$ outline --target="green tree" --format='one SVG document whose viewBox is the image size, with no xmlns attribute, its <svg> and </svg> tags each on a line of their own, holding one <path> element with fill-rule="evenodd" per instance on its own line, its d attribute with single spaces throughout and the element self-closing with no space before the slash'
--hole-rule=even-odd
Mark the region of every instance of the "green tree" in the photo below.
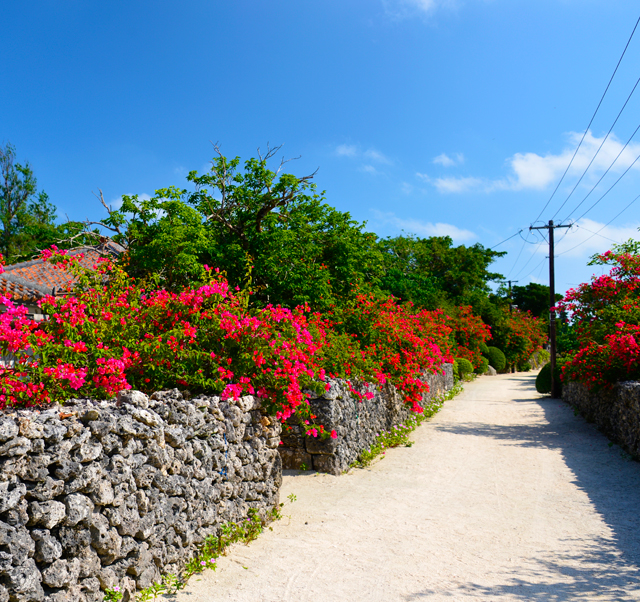
<svg viewBox="0 0 640 602">
<path fill-rule="evenodd" d="M 381 287 L 394 295 L 423 307 L 431 309 L 445 305 L 471 305 L 477 310 L 488 303 L 489 282 L 501 278 L 500 274 L 490 272 L 488 268 L 493 261 L 505 253 L 485 249 L 480 243 L 470 246 L 454 246 L 451 237 L 441 237 L 419 238 L 414 236 L 400 236 L 379 241 L 383 254 L 385 271 L 381 281 Z"/>
<path fill-rule="evenodd" d="M 5 147 L 0 147 L 0 220 L 3 229 L 0 241 L 0 250 L 7 261 L 24 252 L 24 245 L 21 236 L 29 206 L 36 194 L 36 179 L 31 168 L 28 163 L 22 164 L 16 162 L 15 148 L 8 142 Z"/>
<path fill-rule="evenodd" d="M 548 324 L 549 320 L 550 298 L 550 290 L 548 286 L 536 283 L 530 283 L 524 286 L 513 286 L 511 298 L 513 304 L 523 311 L 530 311 L 532 315 L 543 319 Z M 556 301 L 562 300 L 562 295 L 556 293 L 555 297 Z"/>
<path fill-rule="evenodd" d="M 128 252 L 125 258 L 128 273 L 133 277 L 154 280 L 166 288 L 175 290 L 201 280 L 205 273 L 205 265 L 212 249 L 216 243 L 201 214 L 181 200 L 187 192 L 173 187 L 157 190 L 155 196 L 148 200 L 133 196 L 124 196 L 121 208 L 117 211 L 111 211 L 106 225 L 115 232 L 114 239 L 125 246 Z"/>
<path fill-rule="evenodd" d="M 56 208 L 50 201 L 45 191 L 37 192 L 37 180 L 29 163 L 18 163 L 14 146 L 8 143 L 4 147 L 0 146 L 0 223 L 2 227 L 2 233 L 0 237 L 0 251 L 3 255 L 6 263 L 13 263 L 29 259 L 39 250 L 66 239 L 73 239 L 65 246 L 74 246 L 81 242 L 74 237 L 84 228 L 80 222 L 71 222 L 61 225 L 56 225 Z"/>
<path fill-rule="evenodd" d="M 218 156 L 213 159 L 211 170 L 201 175 L 193 171 L 187 176 L 193 190 L 170 188 L 157 190 L 155 196 L 148 201 L 125 196 L 121 209 L 111 212 L 104 224 L 115 232 L 115 239 L 128 246 L 128 272 L 135 276 L 159 278 L 164 287 L 175 288 L 196 282 L 201 278 L 204 263 L 224 270 L 233 285 L 245 284 L 250 267 L 255 304 L 278 303 L 289 306 L 307 303 L 317 309 L 327 309 L 359 289 L 374 290 L 381 272 L 382 259 L 375 235 L 364 231 L 364 225 L 353 220 L 349 214 L 330 207 L 311 181 L 314 174 L 301 177 L 281 172 L 285 161 L 275 170 L 269 169 L 268 163 L 278 149 L 272 149 L 264 156 L 250 159 L 241 165 L 239 157 L 229 160 L 216 148 Z"/>
</svg>

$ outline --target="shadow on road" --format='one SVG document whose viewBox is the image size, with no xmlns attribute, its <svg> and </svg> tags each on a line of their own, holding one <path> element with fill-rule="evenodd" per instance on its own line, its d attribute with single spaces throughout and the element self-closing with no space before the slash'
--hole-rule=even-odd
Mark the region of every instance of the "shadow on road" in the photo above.
<svg viewBox="0 0 640 602">
<path fill-rule="evenodd" d="M 480 584 L 469 583 L 446 592 L 427 589 L 404 597 L 405 601 L 426 600 L 437 594 L 440 600 L 443 596 L 450 596 L 452 600 L 498 600 L 504 598 L 540 602 L 559 602 L 593 600 L 621 600 L 638 599 L 629 597 L 629 584 L 636 583 L 632 591 L 636 591 L 638 578 L 635 566 L 621 566 L 621 561 L 616 547 L 607 540 L 596 541 L 590 546 L 585 546 L 579 555 L 560 557 L 556 563 L 540 559 L 536 568 L 525 571 L 520 568 L 514 570 L 507 583 L 488 587 Z M 542 583 L 536 575 L 537 571 L 558 576 L 557 580 L 552 579 Z"/>
<path fill-rule="evenodd" d="M 521 566 L 505 584 L 489 587 L 471 583 L 450 592 L 452 599 L 498 599 L 502 596 L 535 601 L 557 601 L 595 599 L 610 600 L 629 600 L 629 590 L 640 592 L 640 464 L 631 460 L 618 446 L 611 446 L 607 438 L 560 400 L 539 396 L 534 388 L 535 376 L 514 375 L 509 384 L 518 397 L 512 401 L 529 405 L 534 404 L 543 409 L 545 420 L 537 424 L 505 425 L 476 422 L 432 425 L 437 429 L 453 434 L 494 438 L 507 445 L 556 449 L 562 453 L 565 463 L 574 475 L 573 483 L 587 494 L 595 509 L 612 531 L 612 538 L 591 539 L 578 542 L 582 550 L 577 555 L 560 557 L 556 560 L 537 559 L 528 571 Z M 536 575 L 538 570 L 558 575 L 557 581 L 541 584 Z M 427 590 L 407 596 L 406 600 L 426 599 L 436 593 Z M 584 596 L 588 593 L 597 594 L 595 598 Z M 530 395 L 522 395 L 526 390 Z"/>
</svg>

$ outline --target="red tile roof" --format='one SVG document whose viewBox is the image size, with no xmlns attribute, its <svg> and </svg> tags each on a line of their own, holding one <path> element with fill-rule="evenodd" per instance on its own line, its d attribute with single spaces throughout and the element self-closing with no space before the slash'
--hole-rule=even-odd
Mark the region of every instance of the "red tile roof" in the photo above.
<svg viewBox="0 0 640 602">
<path fill-rule="evenodd" d="M 61 268 L 57 268 L 51 264 L 40 259 L 36 259 L 4 267 L 5 271 L 0 276 L 0 296 L 7 296 L 15 301 L 34 302 L 47 295 L 63 294 L 71 288 L 75 280 L 72 274 Z M 83 253 L 84 257 L 80 263 L 87 268 L 92 268 L 99 257 L 107 255 L 117 256 L 125 250 L 119 245 L 110 242 L 96 247 L 80 247 L 69 251 L 68 255 L 75 255 Z"/>
</svg>

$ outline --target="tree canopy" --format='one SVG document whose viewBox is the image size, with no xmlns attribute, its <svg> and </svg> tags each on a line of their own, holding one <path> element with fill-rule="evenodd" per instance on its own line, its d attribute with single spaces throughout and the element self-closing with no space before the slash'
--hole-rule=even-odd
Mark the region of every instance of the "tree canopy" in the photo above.
<svg viewBox="0 0 640 602">
<path fill-rule="evenodd" d="M 511 299 L 513 304 L 523 311 L 529 311 L 535 316 L 541 318 L 547 323 L 549 322 L 550 296 L 550 291 L 549 286 L 536 283 L 530 283 L 524 286 L 519 286 L 515 285 L 512 290 Z M 555 297 L 556 301 L 562 300 L 562 295 L 556 293 Z"/>
<path fill-rule="evenodd" d="M 122 207 L 111 212 L 104 224 L 115 232 L 115 239 L 129 248 L 128 273 L 142 278 L 158 277 L 166 287 L 175 289 L 198 281 L 203 275 L 204 265 L 214 266 L 224 271 L 232 284 L 238 286 L 251 281 L 255 304 L 275 303 L 290 306 L 307 303 L 319 310 L 327 309 L 359 289 L 375 290 L 382 271 L 382 257 L 375 235 L 364 230 L 364 225 L 352 219 L 349 213 L 336 210 L 325 202 L 324 193 L 318 193 L 310 175 L 299 177 L 282 172 L 284 161 L 276 171 L 267 168 L 276 148 L 264 156 L 247 160 L 242 167 L 238 157 L 230 161 L 216 148 L 218 155 L 211 163 L 211 171 L 201 175 L 192 170 L 187 179 L 194 186 L 192 190 L 173 188 L 158 189 L 151 200 L 141 200 L 137 197 L 124 197 Z"/>
<path fill-rule="evenodd" d="M 0 250 L 6 263 L 14 263 L 30 259 L 38 251 L 64 240 L 67 247 L 75 246 L 82 242 L 76 235 L 85 228 L 81 222 L 68 222 L 64 224 L 56 224 L 57 212 L 55 205 L 51 203 L 46 192 L 37 190 L 37 180 L 29 163 L 18 163 L 14 146 L 8 142 L 4 147 L 0 146 L 0 223 L 2 227 L 0 238 Z"/>
<path fill-rule="evenodd" d="M 488 268 L 494 260 L 505 254 L 484 248 L 481 244 L 453 246 L 453 241 L 449 236 L 440 237 L 420 238 L 410 235 L 383 239 L 379 244 L 383 252 L 385 270 L 381 282 L 382 288 L 397 297 L 428 309 L 432 309 L 446 305 L 464 305 L 481 306 L 490 293 L 489 282 L 503 277 L 499 274 L 490 272 Z"/>
</svg>

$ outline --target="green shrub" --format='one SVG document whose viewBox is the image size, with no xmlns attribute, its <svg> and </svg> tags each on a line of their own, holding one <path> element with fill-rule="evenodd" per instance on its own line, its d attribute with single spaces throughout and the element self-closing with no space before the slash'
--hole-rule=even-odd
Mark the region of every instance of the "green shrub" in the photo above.
<svg viewBox="0 0 640 602">
<path fill-rule="evenodd" d="M 551 367 L 550 363 L 546 363 L 542 368 L 536 378 L 536 389 L 538 393 L 545 394 L 551 394 Z M 559 389 L 558 392 L 560 396 L 562 393 L 562 382 L 560 376 L 560 369 L 557 365 L 554 373 L 555 379 Z"/>
<path fill-rule="evenodd" d="M 504 354 L 501 350 L 496 347 L 492 346 L 488 347 L 489 353 L 489 363 L 498 373 L 504 370 L 506 366 L 506 358 Z"/>
<path fill-rule="evenodd" d="M 546 363 L 550 361 L 550 353 L 547 349 L 542 349 L 537 352 L 537 359 L 538 363 Z"/>
<path fill-rule="evenodd" d="M 456 358 L 456 362 L 458 363 L 458 368 L 459 374 L 461 379 L 463 379 L 467 376 L 472 374 L 474 370 L 473 366 L 470 361 L 464 358 Z"/>
<path fill-rule="evenodd" d="M 537 392 L 543 394 L 549 394 L 551 391 L 551 367 L 549 363 L 545 364 L 537 375 L 535 384 Z"/>
<path fill-rule="evenodd" d="M 527 361 L 528 362 L 525 362 L 519 366 L 518 367 L 519 371 L 529 372 L 532 368 L 531 364 Z"/>
<path fill-rule="evenodd" d="M 454 381 L 456 381 L 460 380 L 460 376 L 458 360 L 454 358 L 453 367 L 453 371 Z"/>
<path fill-rule="evenodd" d="M 481 359 L 480 357 L 480 365 L 474 369 L 475 373 L 480 375 L 484 374 L 487 370 L 489 365 L 489 361 L 486 357 L 482 357 Z"/>
<path fill-rule="evenodd" d="M 488 345 L 484 342 L 481 342 L 479 346 L 480 351 L 483 356 L 487 358 L 489 357 L 489 349 Z"/>
</svg>

